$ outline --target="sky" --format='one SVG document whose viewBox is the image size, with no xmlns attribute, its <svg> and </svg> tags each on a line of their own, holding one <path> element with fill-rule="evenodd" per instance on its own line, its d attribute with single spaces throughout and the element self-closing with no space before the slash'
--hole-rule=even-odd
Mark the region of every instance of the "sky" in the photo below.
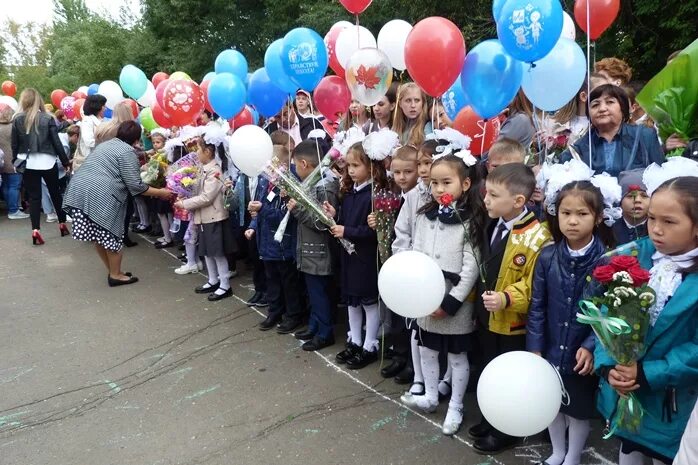
<svg viewBox="0 0 698 465">
<path fill-rule="evenodd" d="M 53 18 L 53 4 L 52 0 L 0 0 L 1 5 L 0 10 L 0 24 L 9 18 L 20 23 L 31 21 L 44 23 L 51 22 Z M 84 0 L 87 7 L 100 14 L 104 13 L 116 17 L 121 5 L 128 5 L 134 12 L 138 12 L 139 0 Z"/>
</svg>

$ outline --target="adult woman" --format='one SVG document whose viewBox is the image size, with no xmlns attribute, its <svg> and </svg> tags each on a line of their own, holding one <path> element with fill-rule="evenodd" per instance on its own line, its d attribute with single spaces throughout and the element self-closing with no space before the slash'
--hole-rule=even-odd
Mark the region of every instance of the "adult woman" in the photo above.
<svg viewBox="0 0 698 465">
<path fill-rule="evenodd" d="M 368 121 L 363 127 L 364 133 L 368 134 L 372 132 L 376 132 L 384 128 L 392 128 L 393 117 L 397 101 L 397 94 L 398 84 L 393 82 L 389 88 L 385 96 L 377 103 L 371 107 L 373 118 Z"/>
<path fill-rule="evenodd" d="M 156 189 L 149 187 L 141 181 L 138 159 L 133 147 L 140 139 L 142 127 L 133 121 L 126 121 L 119 126 L 117 137 L 101 144 L 93 151 L 80 170 L 72 179 L 67 191 L 64 207 L 73 217 L 73 238 L 80 241 L 94 242 L 97 253 L 109 272 L 108 279 L 109 286 L 118 286 L 138 282 L 137 278 L 123 273 L 121 269 L 124 222 L 128 194 L 153 196 L 165 199 L 170 197 L 170 192 L 165 189 Z"/>
<path fill-rule="evenodd" d="M 618 86 L 625 86 L 632 80 L 632 70 L 626 62 L 620 59 L 613 57 L 608 58 L 605 58 L 595 63 L 594 68 L 595 73 L 602 75 L 609 83 Z"/>
<path fill-rule="evenodd" d="M 83 105 L 83 110 L 84 116 L 81 123 L 81 130 L 79 143 L 72 163 L 73 171 L 77 171 L 84 162 L 96 145 L 95 132 L 97 127 L 102 123 L 106 102 L 106 98 L 98 94 L 94 94 L 87 97 Z"/>
<path fill-rule="evenodd" d="M 114 107 L 111 121 L 101 123 L 94 131 L 95 145 L 97 145 L 105 141 L 115 138 L 119 127 L 124 122 L 129 121 L 134 119 L 130 105 L 125 102 L 121 102 Z"/>
<path fill-rule="evenodd" d="M 16 172 L 13 163 L 13 156 L 11 140 L 13 110 L 7 105 L 0 105 L 0 137 L 0 150 L 4 155 L 4 161 L 2 165 L 2 193 L 8 208 L 8 219 L 24 219 L 29 218 L 29 215 L 19 210 L 20 188 L 22 181 L 22 174 Z"/>
<path fill-rule="evenodd" d="M 32 237 L 33 245 L 42 245 L 44 241 L 40 233 L 40 219 L 42 188 L 42 178 L 48 188 L 51 199 L 54 205 L 62 205 L 62 197 L 59 191 L 59 184 L 57 162 L 57 156 L 63 166 L 68 170 L 69 160 L 58 136 L 56 122 L 52 115 L 48 114 L 43 110 L 44 106 L 40 93 L 32 88 L 26 88 L 20 96 L 20 112 L 15 115 L 12 125 L 12 151 L 16 166 L 21 166 L 21 160 L 24 160 L 24 185 L 30 200 L 30 214 L 33 232 Z M 66 224 L 66 215 L 62 211 L 58 213 L 59 228 L 62 237 L 69 234 Z"/>
<path fill-rule="evenodd" d="M 615 177 L 622 171 L 645 168 L 652 163 L 661 164 L 665 159 L 654 128 L 629 124 L 630 117 L 629 100 L 625 91 L 616 85 L 608 84 L 594 88 L 589 97 L 589 112 L 591 123 L 591 137 L 582 137 L 574 143 L 572 147 L 561 154 L 561 161 L 570 160 L 573 156 L 572 150 L 597 173 L 606 172 Z M 591 138 L 591 149 L 589 144 Z"/>
</svg>

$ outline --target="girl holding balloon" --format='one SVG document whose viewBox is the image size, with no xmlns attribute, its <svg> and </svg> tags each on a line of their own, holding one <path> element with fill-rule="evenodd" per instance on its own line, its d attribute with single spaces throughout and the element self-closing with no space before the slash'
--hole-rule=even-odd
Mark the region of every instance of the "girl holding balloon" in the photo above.
<svg viewBox="0 0 698 465">
<path fill-rule="evenodd" d="M 424 142 L 426 135 L 432 133 L 432 124 L 428 120 L 426 96 L 419 86 L 412 82 L 400 85 L 398 92 L 398 104 L 392 130 L 400 136 L 400 141 L 402 145 L 410 145 L 419 146 Z"/>
</svg>

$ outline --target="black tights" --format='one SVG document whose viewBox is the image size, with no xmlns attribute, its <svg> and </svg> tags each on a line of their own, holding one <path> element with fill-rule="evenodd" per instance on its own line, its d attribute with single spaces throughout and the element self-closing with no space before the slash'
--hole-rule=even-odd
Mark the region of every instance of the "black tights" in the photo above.
<svg viewBox="0 0 698 465">
<path fill-rule="evenodd" d="M 42 178 L 45 182 L 50 196 L 60 223 L 65 223 L 66 219 L 66 215 L 62 208 L 63 198 L 59 190 L 58 168 L 55 164 L 51 169 L 45 170 L 40 170 L 26 169 L 23 176 L 24 185 L 30 201 L 30 213 L 32 229 L 40 229 L 41 202 L 42 194 Z"/>
</svg>

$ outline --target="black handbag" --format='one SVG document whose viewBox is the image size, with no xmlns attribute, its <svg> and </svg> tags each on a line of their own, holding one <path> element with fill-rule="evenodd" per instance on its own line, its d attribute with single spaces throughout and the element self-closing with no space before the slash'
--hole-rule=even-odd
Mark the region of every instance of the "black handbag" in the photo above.
<svg viewBox="0 0 698 465">
<path fill-rule="evenodd" d="M 34 149 L 34 151 L 38 151 L 38 135 L 35 129 L 29 134 L 30 142 L 30 146 L 27 150 L 25 159 L 16 158 L 13 162 L 14 167 L 16 172 L 21 174 L 25 172 L 26 168 L 26 163 L 32 151 L 32 146 Z"/>
</svg>

